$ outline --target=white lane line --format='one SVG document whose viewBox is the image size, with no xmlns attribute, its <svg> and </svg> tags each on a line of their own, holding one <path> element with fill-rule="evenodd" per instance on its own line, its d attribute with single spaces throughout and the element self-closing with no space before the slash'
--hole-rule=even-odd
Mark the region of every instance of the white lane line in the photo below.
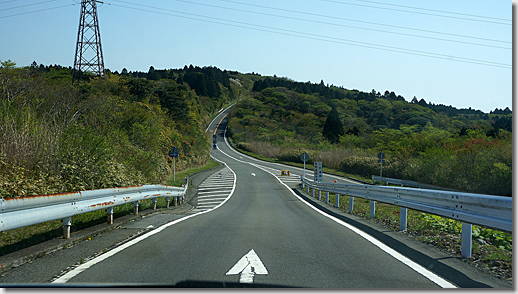
<svg viewBox="0 0 518 294">
<path fill-rule="evenodd" d="M 207 206 L 197 206 L 198 209 L 211 209 L 215 207 L 214 205 L 211 205 Z"/>
<path fill-rule="evenodd" d="M 228 157 L 240 162 L 246 163 L 256 167 L 272 175 L 296 197 L 302 202 L 312 209 L 324 216 L 347 228 L 356 233 L 382 250 L 420 274 L 443 288 L 457 288 L 456 286 L 434 273 L 430 271 L 388 246 L 361 230 L 333 216 L 327 214 L 313 206 L 298 195 L 288 186 L 279 179 L 276 175 L 262 167 L 261 165 L 240 160 L 225 153 L 218 147 L 219 151 Z M 228 147 L 232 150 L 228 143 L 225 137 L 225 141 Z"/>
<path fill-rule="evenodd" d="M 210 183 L 206 184 L 205 181 L 203 184 L 198 186 L 198 188 L 205 188 L 216 187 L 227 186 L 231 186 L 232 184 L 232 182 L 220 183 L 216 183 L 212 184 Z"/>
<path fill-rule="evenodd" d="M 225 181 L 220 180 L 216 180 L 214 181 L 205 181 L 199 186 L 205 186 L 222 185 L 230 185 L 234 182 L 232 181 L 225 180 Z"/>
<path fill-rule="evenodd" d="M 211 187 L 207 187 L 199 188 L 198 186 L 198 191 L 204 191 L 215 190 L 232 188 L 232 185 L 228 186 L 230 185 L 223 185 L 225 186 Z"/>
<path fill-rule="evenodd" d="M 201 198 L 226 198 L 228 195 L 228 193 L 224 193 L 226 194 L 218 194 L 203 196 L 198 196 L 199 200 Z"/>
<path fill-rule="evenodd" d="M 215 194 L 214 193 L 216 192 L 227 193 L 231 191 L 232 190 L 220 190 L 216 191 L 202 192 L 200 192 L 196 193 L 199 195 Z"/>
<path fill-rule="evenodd" d="M 148 238 L 149 237 L 160 232 L 165 229 L 171 226 L 188 219 L 199 215 L 207 213 L 220 207 L 228 201 L 233 194 L 235 190 L 235 183 L 237 178 L 233 170 L 229 168 L 226 163 L 215 158 L 213 159 L 222 163 L 228 168 L 235 177 L 234 186 L 231 192 L 227 198 L 218 205 L 212 208 L 193 214 L 184 217 L 165 224 L 134 239 L 99 256 L 80 265 L 54 281 L 51 283 L 65 283 L 82 272 L 86 270 L 96 264 L 137 243 Z"/>
<path fill-rule="evenodd" d="M 210 202 L 212 201 L 206 201 L 208 202 L 199 203 L 199 206 L 204 205 L 210 205 L 214 204 L 214 206 L 222 202 L 220 201 L 214 201 Z"/>
</svg>

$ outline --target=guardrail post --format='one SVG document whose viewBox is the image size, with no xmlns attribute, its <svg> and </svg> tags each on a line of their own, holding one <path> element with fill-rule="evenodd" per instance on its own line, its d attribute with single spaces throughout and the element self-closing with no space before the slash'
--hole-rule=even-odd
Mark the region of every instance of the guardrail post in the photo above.
<svg viewBox="0 0 518 294">
<path fill-rule="evenodd" d="M 370 217 L 371 219 L 374 218 L 375 214 L 375 206 L 376 202 L 374 201 L 370 201 Z"/>
<path fill-rule="evenodd" d="M 308 195 L 309 193 L 309 186 L 306 186 L 306 190 L 307 189 L 306 191 Z"/>
<path fill-rule="evenodd" d="M 112 225 L 113 223 L 113 209 L 114 209 L 113 207 L 109 207 L 108 209 L 107 207 L 107 223 L 108 225 Z"/>
<path fill-rule="evenodd" d="M 136 201 L 132 204 L 134 204 L 134 215 L 138 215 L 138 207 L 139 205 L 138 201 Z"/>
<path fill-rule="evenodd" d="M 407 230 L 407 208 L 400 207 L 400 231 L 404 231 Z"/>
<path fill-rule="evenodd" d="M 166 208 L 169 209 L 170 199 L 170 197 L 166 197 Z"/>
<path fill-rule="evenodd" d="M 71 219 L 71 217 L 67 217 L 62 220 L 63 224 L 63 238 L 65 239 L 69 239 L 70 237 Z"/>
<path fill-rule="evenodd" d="M 315 197 L 315 190 L 313 187 L 312 192 L 312 197 Z"/>
<path fill-rule="evenodd" d="M 153 198 L 153 210 L 156 210 L 157 202 L 158 199 L 157 198 Z"/>
<path fill-rule="evenodd" d="M 323 191 L 319 190 L 319 199 L 318 197 L 319 201 L 320 201 L 322 197 L 322 192 Z"/>
<path fill-rule="evenodd" d="M 338 209 L 339 205 L 339 198 L 340 194 L 336 194 L 335 203 L 335 207 L 337 207 Z"/>
<path fill-rule="evenodd" d="M 179 197 L 174 197 L 174 203 L 173 204 L 175 208 L 178 204 L 178 199 L 177 198 Z"/>
<path fill-rule="evenodd" d="M 461 251 L 461 255 L 466 258 L 467 258 L 471 257 L 472 253 L 472 224 L 462 222 L 462 226 L 461 247 L 462 247 Z"/>
<path fill-rule="evenodd" d="M 349 212 L 351 213 L 353 211 L 354 205 L 354 197 L 352 196 L 350 196 L 349 201 Z"/>
<path fill-rule="evenodd" d="M 329 192 L 326 192 L 326 199 L 325 203 L 328 204 L 329 202 Z"/>
</svg>

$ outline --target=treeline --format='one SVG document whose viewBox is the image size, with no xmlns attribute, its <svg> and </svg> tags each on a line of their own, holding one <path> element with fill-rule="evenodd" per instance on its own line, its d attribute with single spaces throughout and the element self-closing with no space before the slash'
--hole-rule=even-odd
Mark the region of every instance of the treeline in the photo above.
<svg viewBox="0 0 518 294">
<path fill-rule="evenodd" d="M 197 95 L 202 96 L 207 96 L 211 98 L 220 98 L 223 93 L 220 86 L 224 86 L 229 93 L 229 96 L 233 96 L 232 89 L 230 84 L 228 71 L 223 71 L 215 67 L 203 67 L 193 66 L 192 64 L 188 67 L 186 66 L 182 69 L 168 69 L 156 70 L 152 65 L 147 72 L 141 72 L 137 71 L 133 72 L 128 72 L 126 68 L 122 69 L 121 76 L 129 76 L 137 78 L 144 78 L 155 81 L 165 79 L 176 80 L 178 84 L 187 83 L 191 89 L 195 90 Z"/>
<path fill-rule="evenodd" d="M 172 76 L 148 79 L 127 74 L 107 72 L 104 79 L 86 80 L 73 87 L 71 83 L 71 68 L 59 66 L 39 66 L 34 62 L 31 66 L 19 68 L 12 61 L 3 61 L 0 67 L 0 197 L 12 197 L 144 184 L 161 183 L 170 175 L 172 166 L 168 153 L 172 146 L 180 147 L 180 155 L 176 162 L 176 169 L 180 170 L 205 163 L 209 159 L 210 141 L 204 130 L 213 112 L 220 109 L 223 104 L 233 99 L 232 91 L 219 82 L 220 94 L 216 97 L 201 96 L 185 81 L 178 77 L 191 73 L 190 69 L 174 71 Z M 203 76 L 208 75 L 207 80 L 224 79 L 224 75 L 218 68 L 198 69 L 191 71 Z"/>
<path fill-rule="evenodd" d="M 229 128 L 232 138 L 237 145 L 254 152 L 281 160 L 299 162 L 298 156 L 304 151 L 310 153 L 312 161 L 323 161 L 325 166 L 350 174 L 365 176 L 379 175 L 380 170 L 376 155 L 382 150 L 388 156 L 383 175 L 437 185 L 464 191 L 504 195 L 512 195 L 512 113 L 502 114 L 493 113 L 480 115 L 470 110 L 461 110 L 454 116 L 432 110 L 427 104 L 408 102 L 389 92 L 384 95 L 358 92 L 324 86 L 323 81 L 319 84 L 308 84 L 309 93 L 303 93 L 298 90 L 301 84 L 284 79 L 267 78 L 254 83 L 253 90 L 261 89 L 265 83 L 276 85 L 277 81 L 285 86 L 268 87 L 254 93 L 239 103 L 231 110 Z M 324 95 L 338 91 L 345 95 L 341 100 L 336 94 Z M 358 100 L 358 96 L 371 98 Z"/>
<path fill-rule="evenodd" d="M 334 100 L 355 100 L 359 105 L 361 101 L 372 102 L 381 99 L 391 102 L 399 101 L 406 102 L 405 98 L 387 90 L 382 94 L 373 89 L 371 92 L 362 92 L 354 89 L 350 90 L 340 87 L 326 85 L 322 79 L 320 83 L 302 82 L 298 82 L 285 78 L 268 77 L 256 81 L 252 87 L 252 91 L 259 92 L 267 88 L 271 88 L 282 87 L 303 94 L 309 94 L 317 96 L 325 103 L 332 107 L 335 106 Z M 502 121 L 494 122 L 492 117 L 486 113 L 472 108 L 464 109 L 458 109 L 452 106 L 448 106 L 441 104 L 428 103 L 423 99 L 418 99 L 414 96 L 410 103 L 418 105 L 431 110 L 437 114 L 444 115 L 451 117 L 462 117 L 466 120 L 475 120 L 479 119 L 488 121 L 492 121 L 496 124 L 495 128 L 508 131 L 512 131 L 512 123 L 508 117 L 501 117 L 497 119 Z M 368 105 L 364 107 L 359 115 L 371 122 L 375 121 L 379 121 L 379 125 L 397 129 L 403 123 L 414 124 L 413 120 L 409 122 L 403 121 L 394 121 L 391 125 L 389 122 L 385 123 L 387 118 L 386 114 L 382 114 L 379 109 L 372 112 Z M 510 108 L 504 110 L 496 109 L 490 113 L 504 116 L 513 114 Z M 414 120 L 419 124 L 423 126 L 428 122 L 435 123 L 430 117 L 416 118 Z M 367 105 L 370 103 L 363 103 L 363 105 Z"/>
</svg>

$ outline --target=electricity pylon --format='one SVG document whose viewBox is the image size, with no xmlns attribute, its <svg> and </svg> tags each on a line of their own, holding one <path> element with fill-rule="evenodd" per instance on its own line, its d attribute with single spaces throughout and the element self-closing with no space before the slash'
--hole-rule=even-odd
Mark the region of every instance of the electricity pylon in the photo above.
<svg viewBox="0 0 518 294">
<path fill-rule="evenodd" d="M 86 77 L 91 77 L 92 74 L 104 78 L 104 64 L 102 51 L 96 2 L 102 2 L 94 0 L 82 0 L 78 34 L 76 48 L 73 72 L 72 73 L 72 83 Z"/>
</svg>

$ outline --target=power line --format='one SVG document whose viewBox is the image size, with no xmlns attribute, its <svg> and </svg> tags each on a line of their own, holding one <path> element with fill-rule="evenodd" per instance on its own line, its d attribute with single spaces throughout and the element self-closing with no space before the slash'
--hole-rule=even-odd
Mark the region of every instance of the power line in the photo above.
<svg viewBox="0 0 518 294">
<path fill-rule="evenodd" d="M 17 16 L 28 14 L 41 12 L 51 10 L 67 7 L 73 6 L 76 5 L 75 3 L 73 4 L 71 4 L 54 7 L 42 9 L 37 10 L 33 11 L 26 12 L 20 13 L 4 16 L 0 16 L 0 18 L 5 18 Z"/>
<path fill-rule="evenodd" d="M 374 1 L 364 0 L 357 0 L 357 1 L 374 3 L 384 5 L 391 6 L 408 8 L 415 9 L 430 11 L 443 13 L 450 14 L 467 16 L 480 18 L 484 18 L 498 20 L 506 21 L 511 22 L 512 20 L 501 18 L 500 18 L 485 16 L 470 14 L 455 12 L 447 11 L 417 7 L 402 5 L 392 4 Z"/>
<path fill-rule="evenodd" d="M 379 23 L 352 19 L 327 15 L 297 11 L 288 9 L 278 8 L 254 4 L 244 3 L 236 1 L 228 0 L 219 0 L 221 1 L 235 4 L 255 7 L 268 9 L 273 10 L 284 11 L 292 13 L 322 17 L 348 21 L 368 24 L 386 27 L 391 27 L 401 29 L 423 32 L 458 37 L 487 41 L 503 43 L 512 44 L 512 42 L 485 38 L 463 35 L 444 32 L 440 32 L 436 31 L 420 29 L 416 28 L 412 28 L 401 26 L 392 25 L 384 23 Z"/>
<path fill-rule="evenodd" d="M 382 7 L 368 5 L 351 3 L 347 2 L 331 0 L 322 0 L 320 1 L 335 3 L 345 5 L 349 5 L 366 7 L 379 9 L 396 11 L 410 13 L 415 13 L 419 14 L 439 17 L 450 18 L 466 20 L 471 21 L 483 22 L 504 25 L 512 25 L 512 23 L 506 23 L 488 20 L 475 19 L 471 18 L 460 17 L 443 15 L 423 12 L 411 11 L 399 9 Z"/>
<path fill-rule="evenodd" d="M 145 5 L 118 0 L 112 0 L 119 2 L 149 8 L 155 10 L 151 10 L 115 4 L 107 4 L 121 7 L 165 15 L 190 19 L 207 22 L 220 24 L 273 33 L 323 41 L 373 49 L 395 52 L 419 56 L 431 57 L 433 58 L 457 61 L 462 62 L 489 66 L 512 69 L 512 66 L 507 64 L 468 58 L 441 54 L 430 52 L 408 49 L 357 41 L 302 32 L 246 23 L 201 15 Z M 166 11 L 198 17 L 206 18 L 212 20 L 208 20 L 161 12 Z"/>
<path fill-rule="evenodd" d="M 399 35 L 421 38 L 428 39 L 450 42 L 472 45 L 479 46 L 489 47 L 501 49 L 512 50 L 512 48 L 493 45 L 489 45 L 485 44 L 454 40 L 441 38 L 426 36 L 404 33 L 390 31 L 384 30 L 361 27 L 334 23 L 307 19 L 293 17 L 260 12 L 220 6 L 190 1 L 182 0 L 175 0 L 175 1 L 198 5 L 203 6 L 229 10 L 256 14 L 270 16 L 287 19 L 291 19 L 300 21 L 316 23 L 336 26 L 352 28 L 356 29 L 372 31 L 385 33 Z"/>
<path fill-rule="evenodd" d="M 49 1 L 45 1 L 36 3 L 29 4 L 13 7 L 8 8 L 0 9 L 0 11 L 10 10 L 24 7 L 32 6 L 41 4 L 51 2 L 58 1 L 56 0 L 47 0 Z"/>
</svg>

